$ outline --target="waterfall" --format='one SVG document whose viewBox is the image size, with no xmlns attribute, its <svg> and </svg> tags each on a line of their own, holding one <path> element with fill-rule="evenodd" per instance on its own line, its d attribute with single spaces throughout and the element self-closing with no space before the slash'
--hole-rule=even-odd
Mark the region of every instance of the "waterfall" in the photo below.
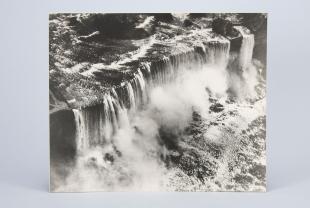
<svg viewBox="0 0 310 208">
<path fill-rule="evenodd" d="M 208 64 L 209 64 L 221 67 L 222 68 L 226 68 L 226 67 L 228 63 L 230 47 L 230 43 L 228 40 L 224 40 L 226 41 L 222 41 L 219 45 L 219 42 L 215 41 L 209 42 L 207 44 L 207 52 Z"/>
<path fill-rule="evenodd" d="M 145 104 L 146 100 L 146 86 L 145 79 L 140 69 L 138 69 L 138 71 L 134 79 L 135 85 L 137 89 L 136 92 L 136 97 L 138 97 L 136 105 L 140 106 L 144 104 Z"/>
<path fill-rule="evenodd" d="M 220 14 L 176 14 L 172 13 L 130 14 L 85 14 L 52 14 L 49 18 L 50 49 L 49 53 L 50 107 L 49 153 L 50 157 L 50 192 L 126 191 L 264 191 L 266 183 L 266 66 L 266 45 L 267 15 L 256 13 L 251 15 L 234 13 Z M 120 25 L 117 31 L 110 27 Z"/>
<path fill-rule="evenodd" d="M 111 93 L 104 96 L 102 104 L 82 109 L 73 109 L 75 119 L 76 127 L 76 142 L 77 150 L 80 154 L 85 150 L 98 145 L 102 145 L 108 142 L 110 142 L 112 135 L 116 132 L 119 127 L 119 114 L 122 109 L 122 107 L 119 102 L 115 99 L 113 94 L 117 94 L 114 89 Z"/>
<path fill-rule="evenodd" d="M 225 39 L 209 41 L 199 48 L 185 52 L 178 53 L 151 63 L 147 62 L 142 63 L 138 69 L 132 75 L 132 79 L 124 82 L 120 86 L 110 89 L 109 93 L 105 93 L 102 103 L 98 105 L 81 109 L 73 109 L 76 126 L 76 141 L 78 152 L 83 152 L 84 150 L 92 147 L 101 146 L 107 143 L 113 143 L 112 139 L 120 127 L 120 114 L 126 114 L 127 118 L 129 111 L 133 113 L 147 103 L 148 97 L 148 90 L 153 87 L 164 84 L 169 83 L 177 78 L 179 74 L 185 71 L 195 71 L 203 69 L 203 66 L 207 64 L 225 69 L 229 58 L 230 42 Z"/>
<path fill-rule="evenodd" d="M 101 104 L 80 109 L 73 109 L 76 126 L 76 144 L 77 150 L 76 167 L 78 175 L 88 188 L 88 180 L 97 185 L 98 189 L 111 190 L 114 184 L 119 184 L 120 188 L 129 184 L 140 188 L 140 184 L 149 184 L 150 177 L 154 180 L 154 184 L 158 184 L 162 179 L 162 167 L 164 173 L 165 167 L 161 157 L 172 157 L 167 152 L 171 153 L 166 142 L 175 142 L 161 135 L 160 130 L 171 131 L 173 136 L 186 129 L 193 120 L 193 112 L 205 119 L 212 119 L 210 98 L 223 103 L 228 100 L 232 86 L 235 98 L 240 94 L 234 92 L 248 88 L 238 86 L 241 73 L 235 73 L 235 70 L 226 70 L 228 63 L 233 63 L 231 67 L 239 68 L 238 63 L 245 69 L 250 65 L 254 41 L 252 35 L 244 35 L 239 56 L 230 57 L 230 43 L 227 39 L 217 37 L 189 51 L 185 51 L 168 56 L 162 56 L 152 62 L 141 62 L 136 69 L 126 73 L 126 79 L 119 85 L 113 87 L 104 92 Z M 236 61 L 228 60 L 236 57 Z M 153 172 L 159 174 L 154 176 Z M 244 80 L 249 80 L 246 76 Z M 249 71 L 248 69 L 242 76 Z"/>
<path fill-rule="evenodd" d="M 133 88 L 130 82 L 127 82 L 126 87 L 128 94 L 129 105 L 131 109 L 134 109 L 135 107 L 135 95 L 133 89 Z"/>
<path fill-rule="evenodd" d="M 84 148 L 89 146 L 88 141 L 89 136 L 87 135 L 88 131 L 86 128 L 86 124 L 87 122 L 84 115 L 83 111 L 75 109 L 73 109 L 74 117 L 75 117 L 76 129 L 76 144 L 77 152 L 80 153 Z"/>
<path fill-rule="evenodd" d="M 239 31 L 242 36 L 242 42 L 239 55 L 239 64 L 242 70 L 246 70 L 250 65 L 252 61 L 253 50 L 255 42 L 253 33 L 252 35 L 247 28 L 240 26 L 235 26 L 235 28 Z"/>
</svg>

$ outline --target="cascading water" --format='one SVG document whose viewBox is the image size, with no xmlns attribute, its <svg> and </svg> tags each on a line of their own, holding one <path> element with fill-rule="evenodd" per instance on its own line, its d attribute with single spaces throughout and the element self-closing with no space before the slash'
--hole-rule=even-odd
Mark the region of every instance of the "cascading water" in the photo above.
<svg viewBox="0 0 310 208">
<path fill-rule="evenodd" d="M 134 79 L 132 80 L 133 84 L 135 90 L 133 90 L 134 94 L 134 98 L 135 106 L 140 107 L 146 102 L 146 85 L 143 74 L 142 73 L 140 69 L 138 69 L 136 74 L 135 75 Z"/>
<path fill-rule="evenodd" d="M 230 47 L 230 42 L 227 40 L 226 40 L 221 43 L 223 44 L 219 44 L 216 42 L 211 42 L 207 43 L 207 52 L 208 64 L 218 66 L 225 69 L 228 63 Z"/>
<path fill-rule="evenodd" d="M 131 109 L 134 109 L 136 105 L 135 99 L 135 95 L 134 91 L 130 82 L 127 82 L 126 85 L 126 89 L 128 93 L 127 92 L 129 100 L 129 105 Z"/>
<path fill-rule="evenodd" d="M 255 42 L 254 37 L 254 35 L 250 33 L 248 29 L 244 27 L 240 26 L 235 26 L 235 28 L 239 31 L 242 36 L 242 42 L 239 55 L 239 63 L 242 70 L 246 70 L 250 65 L 252 61 L 253 50 Z"/>
<path fill-rule="evenodd" d="M 76 145 L 78 153 L 81 153 L 83 150 L 84 149 L 89 146 L 88 142 L 89 140 L 89 136 L 87 135 L 88 131 L 86 128 L 86 124 L 87 122 L 84 116 L 84 115 L 83 111 L 75 109 L 73 109 L 74 117 L 75 117 L 76 129 Z"/>
<path fill-rule="evenodd" d="M 49 51 L 50 63 L 49 67 L 50 93 L 50 189 L 57 192 L 118 191 L 264 191 L 266 184 L 265 129 L 266 113 L 265 109 L 266 101 L 266 70 L 265 63 L 267 18 L 265 14 L 153 14 L 51 14 L 49 18 Z M 255 39 L 251 31 L 258 35 Z"/>
<path fill-rule="evenodd" d="M 120 104 L 111 94 L 104 95 L 102 106 L 100 105 L 83 109 L 73 109 L 75 119 L 76 127 L 76 142 L 77 150 L 79 154 L 83 154 L 84 151 L 92 147 L 103 145 L 109 142 L 112 136 L 118 128 L 119 126 L 118 116 L 122 108 Z"/>
<path fill-rule="evenodd" d="M 76 142 L 78 151 L 77 162 L 83 170 L 91 168 L 86 174 L 100 181 L 98 186 L 93 185 L 96 190 L 112 190 L 115 182 L 125 190 L 128 190 L 124 187 L 136 187 L 138 191 L 144 185 L 142 181 L 148 182 L 151 177 L 156 187 L 166 185 L 158 185 L 164 183 L 161 178 L 166 170 L 161 158 L 167 158 L 167 149 L 163 145 L 159 135 L 160 126 L 175 128 L 171 123 L 179 125 L 183 118 L 187 126 L 194 110 L 202 115 L 208 113 L 209 108 L 208 103 L 208 93 L 224 95 L 227 90 L 226 84 L 228 76 L 226 68 L 229 60 L 230 42 L 225 39 L 213 40 L 204 44 L 202 49 L 171 55 L 155 62 L 143 62 L 134 74 L 132 79 L 123 83 L 105 95 L 101 105 L 73 111 L 76 124 Z M 244 33 L 241 27 L 237 29 L 244 35 L 239 56 L 240 67 L 244 70 L 251 64 L 254 44 L 254 35 Z M 136 168 L 143 168 L 135 163 L 143 164 L 148 169 L 156 169 L 153 173 L 144 169 L 137 173 Z M 193 90 L 197 91 L 198 96 L 192 94 Z M 221 89 L 217 89 L 217 85 L 221 85 Z M 175 108 L 181 110 L 175 112 Z M 206 88 L 210 89 L 207 94 Z M 216 76 L 216 81 L 212 79 Z M 112 172 L 107 175 L 107 171 Z M 158 174 L 154 177 L 154 172 Z M 155 187 L 145 187 L 151 189 Z"/>
<path fill-rule="evenodd" d="M 143 104 L 146 104 L 147 98 L 148 100 L 147 88 L 154 87 L 157 85 L 171 82 L 181 73 L 189 69 L 198 71 L 202 69 L 205 64 L 213 65 L 225 69 L 228 62 L 230 45 L 228 40 L 216 41 L 208 42 L 203 50 L 205 53 L 203 57 L 199 52 L 192 51 L 182 54 L 178 54 L 169 58 L 164 58 L 161 62 L 153 64 L 149 63 L 144 64 L 144 70 L 150 75 L 149 79 L 146 79 L 140 69 L 138 69 L 132 80 L 126 82 L 123 88 L 127 95 L 129 104 L 127 108 L 128 111 L 135 110 Z M 79 110 L 75 109 L 73 110 L 75 118 L 77 132 L 76 135 L 76 141 L 79 152 L 83 152 L 83 149 L 86 149 L 92 146 L 103 145 L 113 137 L 119 127 L 119 122 L 118 118 L 119 111 L 124 111 L 124 106 L 120 104 L 127 102 L 124 100 L 115 100 L 120 98 L 115 90 L 113 88 L 111 94 L 104 95 L 103 103 L 98 106 Z"/>
</svg>

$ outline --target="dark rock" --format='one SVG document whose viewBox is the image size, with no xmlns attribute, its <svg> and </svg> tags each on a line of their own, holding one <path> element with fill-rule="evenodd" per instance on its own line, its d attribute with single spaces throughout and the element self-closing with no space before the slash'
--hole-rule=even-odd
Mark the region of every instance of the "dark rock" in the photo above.
<svg viewBox="0 0 310 208">
<path fill-rule="evenodd" d="M 238 16 L 242 24 L 243 25 L 249 29 L 254 33 L 262 28 L 267 26 L 267 14 L 261 13 L 239 13 Z"/>
<path fill-rule="evenodd" d="M 179 160 L 179 167 L 189 176 L 193 176 L 197 177 L 200 181 L 204 183 L 205 179 L 209 177 L 212 178 L 216 173 L 216 166 L 212 163 L 208 161 L 204 158 L 197 152 L 190 150 L 192 151 L 188 151 L 184 152 Z"/>
<path fill-rule="evenodd" d="M 210 122 L 210 125 L 215 126 L 219 125 L 218 124 L 217 122 Z"/>
<path fill-rule="evenodd" d="M 189 17 L 193 19 L 207 17 L 212 17 L 216 14 L 208 13 L 191 13 L 190 12 Z"/>
<path fill-rule="evenodd" d="M 251 184 L 253 182 L 253 178 L 251 176 L 238 174 L 233 178 L 235 182 L 240 184 L 247 185 Z"/>
<path fill-rule="evenodd" d="M 230 40 L 230 51 L 239 52 L 242 44 L 242 37 L 240 34 L 240 36 L 233 38 Z"/>
<path fill-rule="evenodd" d="M 167 22 L 168 22 L 168 23 L 173 21 L 174 19 L 172 14 L 170 13 L 150 13 L 152 14 L 148 14 L 154 16 L 156 21 Z"/>
<path fill-rule="evenodd" d="M 175 164 L 178 164 L 181 157 L 181 154 L 179 152 L 175 151 L 171 151 L 170 155 L 169 156 L 170 161 Z"/>
<path fill-rule="evenodd" d="M 72 26 L 76 26 L 80 24 L 80 22 L 78 21 L 76 16 L 72 16 L 74 17 L 70 17 L 68 18 L 69 24 L 67 25 Z"/>
<path fill-rule="evenodd" d="M 212 29 L 214 32 L 224 36 L 232 35 L 233 33 L 233 24 L 228 20 L 220 18 L 216 18 L 218 19 L 213 20 L 212 25 Z"/>
<path fill-rule="evenodd" d="M 160 143 L 161 143 L 165 146 L 166 146 L 167 149 L 172 150 L 177 150 L 179 149 L 178 144 L 178 137 L 179 135 L 177 133 L 170 130 L 166 128 L 162 127 L 159 129 Z"/>
<path fill-rule="evenodd" d="M 188 27 L 200 29 L 203 27 L 201 25 L 197 24 L 191 20 L 189 19 L 185 19 L 183 23 L 183 26 Z"/>
<path fill-rule="evenodd" d="M 49 115 L 50 116 L 50 152 L 51 160 L 57 160 L 68 161 L 73 160 L 76 154 L 75 131 L 75 124 L 74 115 L 72 111 L 70 110 L 62 110 Z"/>
<path fill-rule="evenodd" d="M 193 121 L 198 121 L 198 122 L 202 121 L 202 118 L 200 114 L 195 111 L 193 111 L 192 115 Z"/>
<path fill-rule="evenodd" d="M 205 55 L 205 52 L 203 47 L 199 46 L 196 46 L 194 47 L 196 52 L 203 56 Z"/>
<path fill-rule="evenodd" d="M 106 153 L 104 157 L 104 160 L 108 161 L 112 163 L 114 162 L 114 158 L 113 155 L 112 155 L 108 153 Z"/>
<path fill-rule="evenodd" d="M 120 83 L 124 78 L 124 74 L 123 73 L 119 71 L 106 69 L 107 70 L 96 71 L 92 73 L 95 75 L 96 79 L 97 80 L 102 82 L 109 83 L 116 85 Z"/>
<path fill-rule="evenodd" d="M 220 112 L 224 110 L 224 106 L 223 105 L 219 103 L 216 103 L 210 106 L 210 110 L 214 112 Z"/>
<path fill-rule="evenodd" d="M 127 34 L 124 34 L 124 38 L 129 39 L 142 39 L 147 37 L 150 36 L 150 32 L 149 34 L 145 29 L 141 28 L 136 28 L 132 30 L 129 30 Z"/>
<path fill-rule="evenodd" d="M 196 152 L 185 152 L 187 153 L 183 154 L 179 162 L 180 168 L 185 171 L 186 174 L 190 176 L 196 175 L 197 169 L 199 164 L 198 163 L 198 159 L 196 154 L 194 153 Z"/>
<path fill-rule="evenodd" d="M 194 24 L 191 20 L 187 19 L 185 19 L 183 23 L 184 26 L 187 27 L 193 26 Z"/>
<path fill-rule="evenodd" d="M 254 165 L 253 166 L 253 167 L 249 169 L 249 173 L 256 177 L 256 178 L 260 180 L 264 180 L 266 177 L 266 167 L 262 165 L 256 164 Z"/>
</svg>

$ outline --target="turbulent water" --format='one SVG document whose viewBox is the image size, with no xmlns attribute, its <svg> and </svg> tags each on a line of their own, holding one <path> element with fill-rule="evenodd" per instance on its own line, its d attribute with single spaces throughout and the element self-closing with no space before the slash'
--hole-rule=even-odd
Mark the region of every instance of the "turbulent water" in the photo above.
<svg viewBox="0 0 310 208">
<path fill-rule="evenodd" d="M 252 62 L 252 55 L 254 44 L 254 35 L 247 33 L 242 27 L 237 27 L 243 37 L 242 45 L 238 53 L 230 52 L 230 42 L 226 39 L 204 43 L 200 50 L 194 50 L 168 57 L 159 63 L 144 62 L 131 79 L 105 93 L 101 105 L 73 110 L 76 129 L 75 139 L 77 150 L 75 162 L 66 168 L 68 175 L 64 178 L 51 175 L 56 178 L 55 191 L 126 191 L 130 190 L 143 191 L 165 190 L 170 191 L 241 191 L 245 190 L 256 191 L 265 191 L 265 81 L 261 73 L 261 66 Z"/>
</svg>

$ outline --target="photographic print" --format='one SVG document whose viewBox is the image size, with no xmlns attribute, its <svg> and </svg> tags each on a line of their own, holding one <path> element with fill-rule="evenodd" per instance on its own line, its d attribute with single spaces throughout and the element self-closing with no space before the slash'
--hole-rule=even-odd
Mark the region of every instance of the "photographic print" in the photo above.
<svg viewBox="0 0 310 208">
<path fill-rule="evenodd" d="M 50 128 L 50 192 L 126 191 L 176 191 L 180 192 L 211 191 L 249 191 L 262 192 L 266 191 L 266 78 L 267 14 L 262 13 L 96 13 L 55 13 L 49 15 L 49 106 Z"/>
</svg>

